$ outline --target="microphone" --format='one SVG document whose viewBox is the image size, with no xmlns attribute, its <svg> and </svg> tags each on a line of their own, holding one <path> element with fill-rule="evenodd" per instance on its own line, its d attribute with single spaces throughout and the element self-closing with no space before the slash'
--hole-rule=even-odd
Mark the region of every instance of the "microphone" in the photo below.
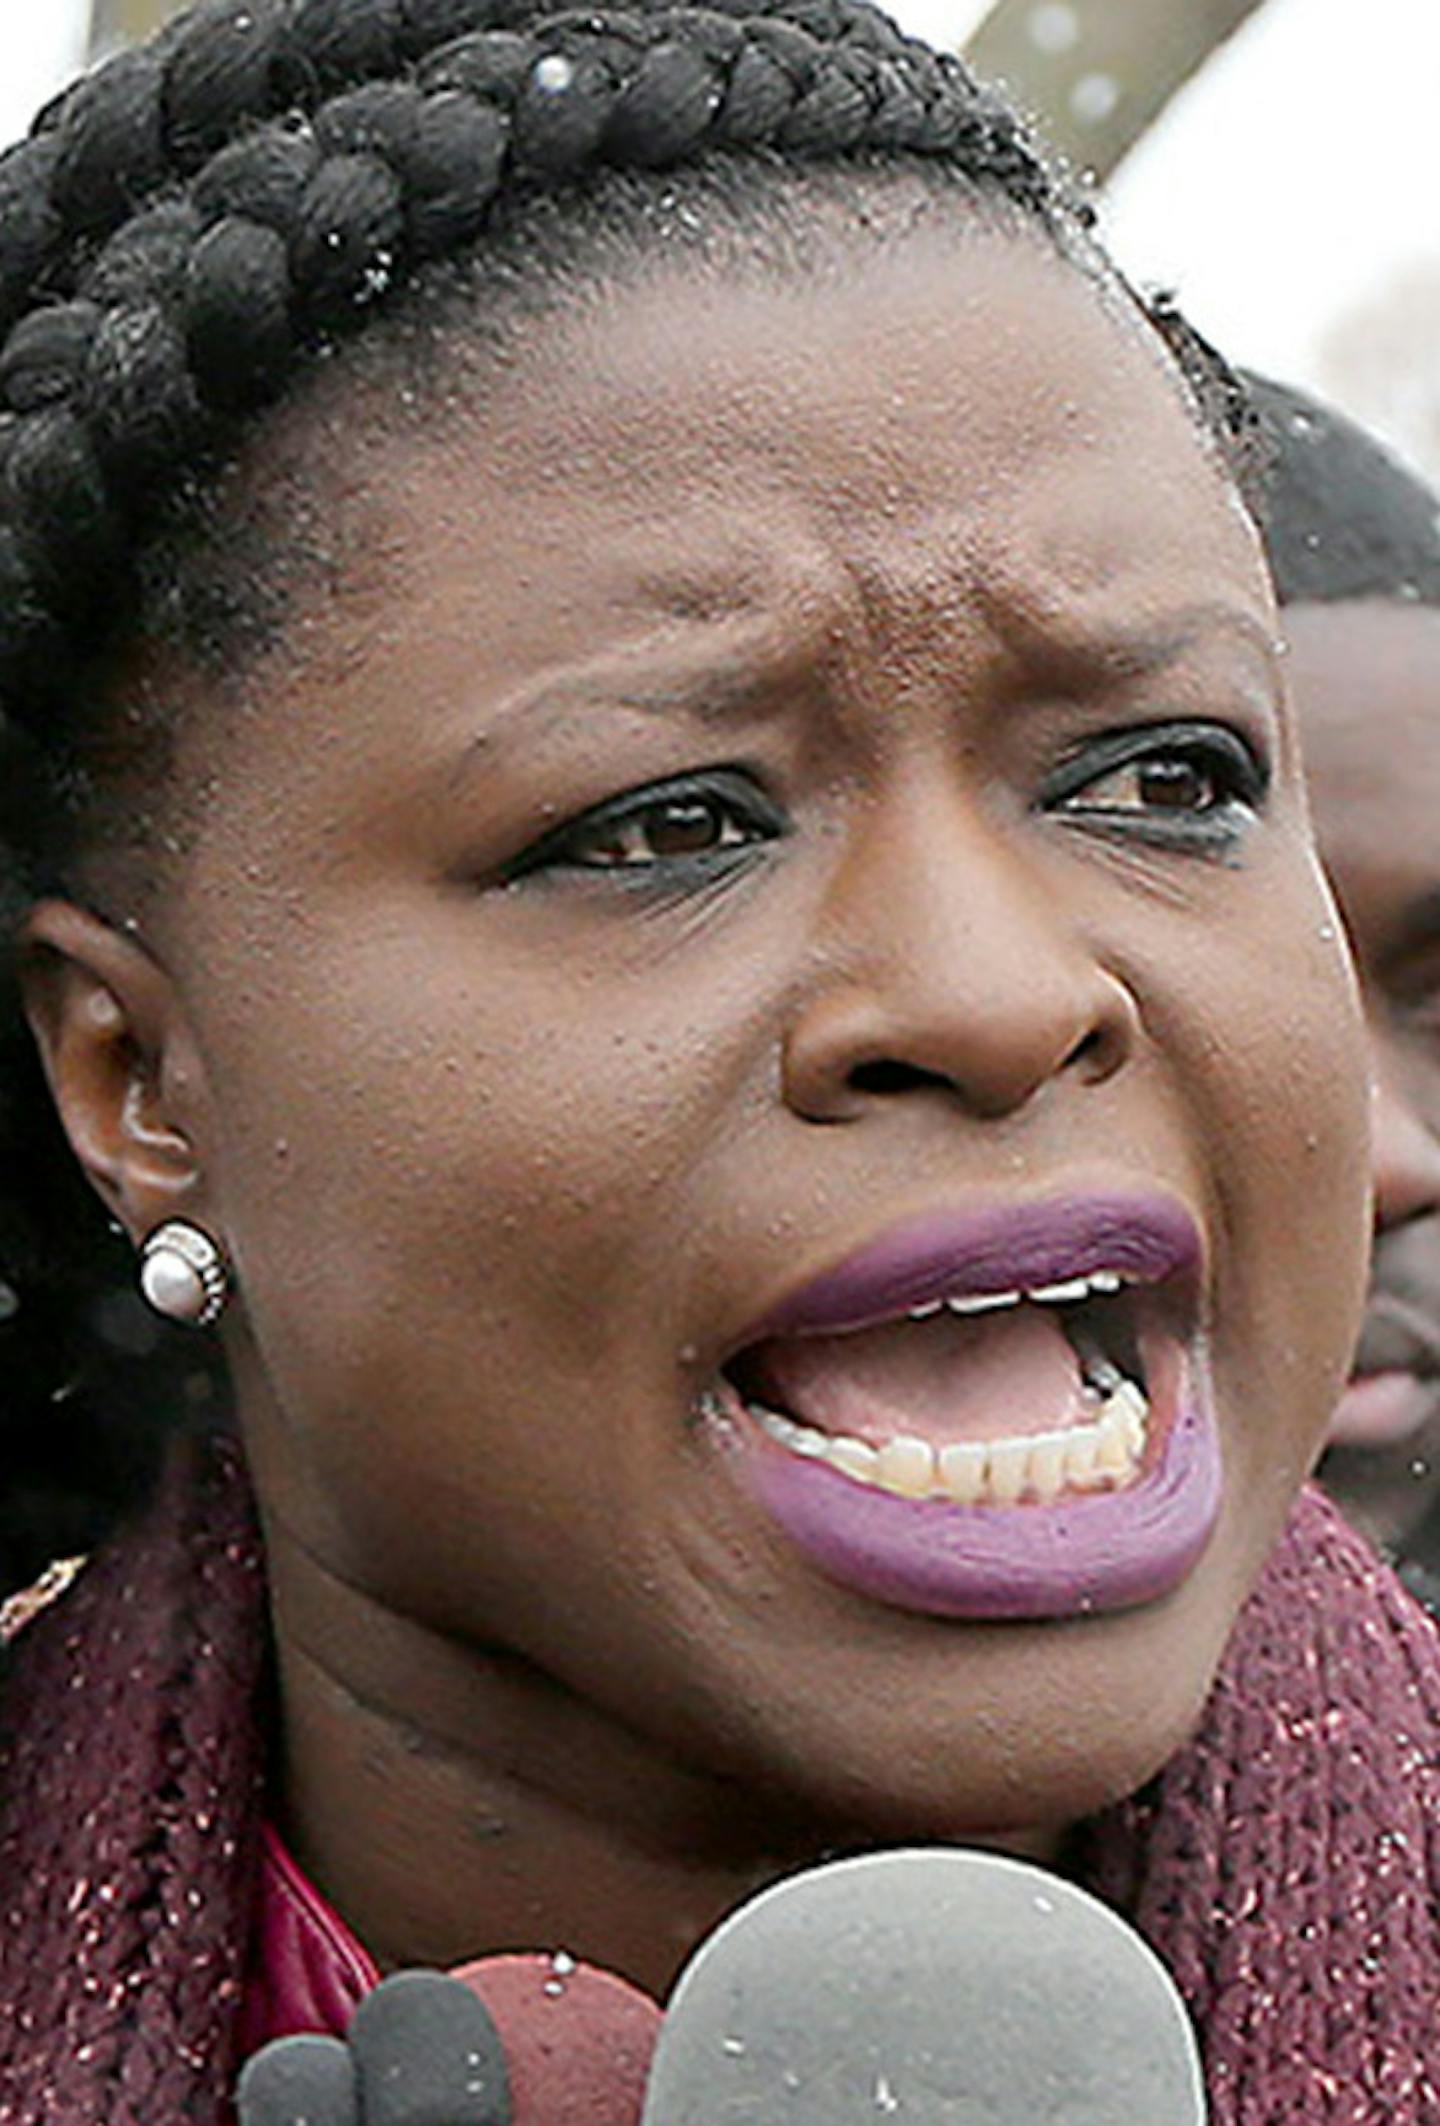
<svg viewBox="0 0 1440 2126">
<path fill-rule="evenodd" d="M 544 1977 L 559 1960 L 513 1955 L 483 1960 L 455 1978 L 414 1971 L 387 1980 L 358 2007 L 346 2042 L 315 2036 L 279 2040 L 254 2057 L 238 2086 L 239 2126 L 651 2126 L 871 2126 L 892 2115 L 900 2126 L 1207 2126 L 1196 2039 L 1174 1981 L 1142 1938 L 1098 1900 L 1040 1868 L 985 1852 L 942 1847 L 881 1851 L 801 1873 L 750 1900 L 704 1942 L 682 1972 L 655 2043 L 656 2008 L 618 1977 L 566 1959 L 566 1978 Z"/>
<path fill-rule="evenodd" d="M 827 1865 L 780 1883 L 745 1905 L 708 1938 L 681 1974 L 661 2029 L 640 2126 L 873 2126 L 890 2116 L 908 2126 L 1205 2126 L 1206 2107 L 1195 2035 L 1173 1979 L 1139 1935 L 1092 1896 L 1034 1866 L 971 1849 L 891 1850 Z"/>
<path fill-rule="evenodd" d="M 362 2126 L 439 2126 L 513 2126 L 506 2061 L 493 2018 L 473 1990 L 436 1972 L 414 1969 L 391 1976 L 362 2000 L 351 2019 L 346 2041 L 320 2036 L 300 2036 L 276 2040 L 254 2055 L 240 2076 L 236 2098 L 240 2126 Z"/>
<path fill-rule="evenodd" d="M 241 2075 L 236 2098 L 240 2126 L 562 2126 L 638 2126 L 648 2071 L 661 2018 L 658 2004 L 616 1975 L 561 1954 L 493 1954 L 450 1974 L 417 1970 L 393 1975 L 364 1998 L 351 2019 L 346 2041 L 309 2034 L 276 2039 L 255 2054 Z"/>
</svg>

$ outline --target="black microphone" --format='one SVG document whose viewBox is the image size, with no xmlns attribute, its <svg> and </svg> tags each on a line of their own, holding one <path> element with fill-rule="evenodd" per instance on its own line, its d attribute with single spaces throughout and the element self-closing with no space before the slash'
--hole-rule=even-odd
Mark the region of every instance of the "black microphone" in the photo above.
<svg viewBox="0 0 1440 2126">
<path fill-rule="evenodd" d="M 1139 1935 L 1089 1894 L 1035 1866 L 969 1849 L 889 1850 L 816 1868 L 758 1895 L 709 1937 L 684 1970 L 669 2004 L 648 2086 L 641 2126 L 878 2126 L 889 2117 L 910 2126 L 1205 2126 L 1206 2105 L 1195 2037 L 1174 1981 Z"/>
<path fill-rule="evenodd" d="M 240 2126 L 455 2126 L 511 2126 L 512 2114 L 505 2055 L 492 2017 L 474 1991 L 436 1972 L 416 1970 L 399 1973 L 372 1991 L 357 2007 L 345 2040 L 303 2035 L 274 2041 L 253 2056 L 240 2077 L 236 2097 Z"/>
</svg>

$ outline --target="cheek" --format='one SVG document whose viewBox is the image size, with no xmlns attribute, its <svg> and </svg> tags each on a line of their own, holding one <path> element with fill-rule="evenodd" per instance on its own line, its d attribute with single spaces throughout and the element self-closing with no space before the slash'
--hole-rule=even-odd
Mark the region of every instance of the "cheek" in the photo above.
<svg viewBox="0 0 1440 2126">
<path fill-rule="evenodd" d="M 337 1540 L 372 1569 L 391 1570 L 417 1527 L 431 1540 L 474 1545 L 476 1504 L 518 1530 L 545 1493 L 601 1503 L 602 1485 L 576 1482 L 575 1456 L 612 1469 L 611 1496 L 647 1495 L 680 1428 L 653 1424 L 657 1399 L 682 1414 L 687 1388 L 679 1358 L 706 1270 L 695 1249 L 714 1192 L 712 1165 L 763 1088 L 771 1043 L 754 992 L 693 975 L 626 982 L 533 953 L 480 963 L 463 923 L 418 942 L 414 925 L 322 941 L 243 1016 L 213 1026 L 218 1103 L 225 1120 L 221 1197 L 273 1439 L 253 1442 L 294 1502 L 295 1465 Z"/>
<path fill-rule="evenodd" d="M 1213 1357 L 1220 1405 L 1228 1420 L 1227 1452 L 1256 1525 L 1277 1521 L 1317 1449 L 1349 1359 L 1363 1298 L 1369 1253 L 1367 1037 L 1340 925 L 1317 869 L 1307 859 L 1269 877 L 1251 920 L 1198 949 L 1208 963 L 1171 987 L 1171 1011 L 1191 1017 L 1188 1035 L 1174 1047 L 1189 1056 L 1192 1098 L 1211 1175 L 1218 1234 Z M 1204 1024 L 1186 999 L 1205 998 Z"/>
</svg>

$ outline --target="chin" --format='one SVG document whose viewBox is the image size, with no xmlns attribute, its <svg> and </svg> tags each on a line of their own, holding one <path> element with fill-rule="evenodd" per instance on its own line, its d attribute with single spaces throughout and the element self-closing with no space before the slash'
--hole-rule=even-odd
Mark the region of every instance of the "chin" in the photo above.
<svg viewBox="0 0 1440 2126">
<path fill-rule="evenodd" d="M 885 1663 L 886 1673 L 837 1677 L 821 1698 L 814 1679 L 786 1715 L 751 1731 L 744 1761 L 730 1770 L 751 1792 L 760 1791 L 787 1821 L 815 1824 L 820 1842 L 990 1841 L 1034 1852 L 1037 1834 L 1048 1846 L 1070 1826 L 1136 1792 L 1184 1746 L 1200 1720 L 1229 1627 L 1228 1615 L 1195 1614 L 1198 1604 L 1172 1601 L 1165 1610 L 1054 1627 L 998 1627 L 955 1630 L 953 1655 L 906 1674 L 903 1662 Z"/>
</svg>

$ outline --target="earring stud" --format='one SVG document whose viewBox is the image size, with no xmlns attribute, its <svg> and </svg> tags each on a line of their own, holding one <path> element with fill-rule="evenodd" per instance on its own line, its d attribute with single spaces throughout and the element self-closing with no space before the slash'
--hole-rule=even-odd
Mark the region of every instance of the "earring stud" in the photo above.
<svg viewBox="0 0 1440 2126">
<path fill-rule="evenodd" d="M 199 1328 L 211 1326 L 223 1312 L 230 1294 L 230 1278 L 218 1245 L 200 1228 L 185 1220 L 172 1220 L 155 1229 L 142 1245 L 138 1284 L 145 1299 L 156 1312 L 173 1321 Z"/>
</svg>

